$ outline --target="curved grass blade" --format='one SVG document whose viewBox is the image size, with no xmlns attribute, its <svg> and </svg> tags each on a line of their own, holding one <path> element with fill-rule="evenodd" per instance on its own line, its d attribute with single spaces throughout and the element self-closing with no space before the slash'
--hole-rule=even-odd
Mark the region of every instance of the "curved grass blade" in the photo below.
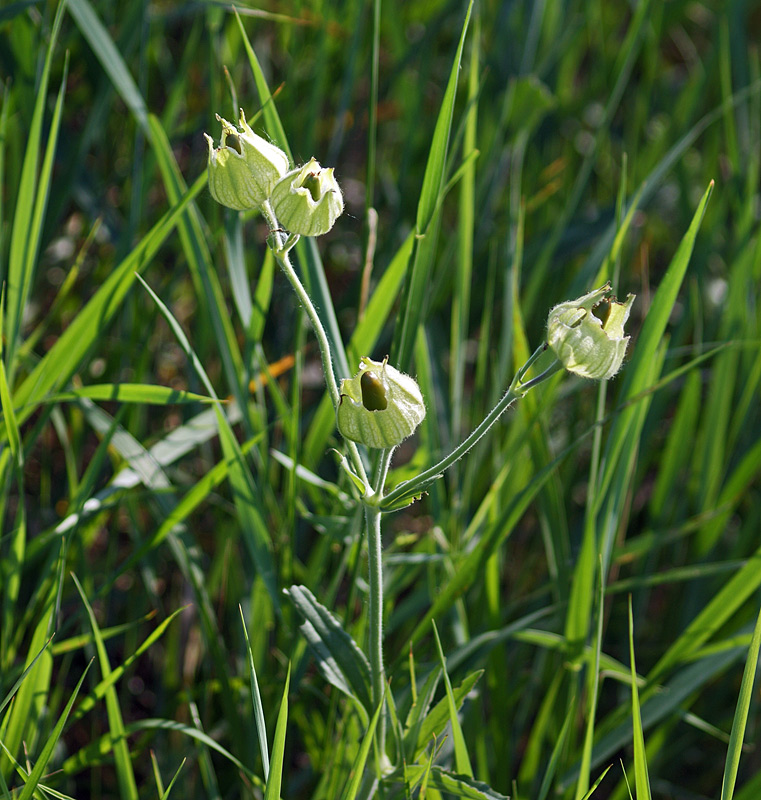
<svg viewBox="0 0 761 800">
<path fill-rule="evenodd" d="M 261 512 L 262 504 L 252 475 L 230 425 L 221 409 L 221 404 L 217 402 L 215 407 L 221 444 L 229 465 L 229 478 L 237 512 L 245 542 L 255 567 L 259 572 L 266 586 L 275 609 L 279 609 L 280 602 L 270 534 Z M 152 290 L 142 277 L 138 276 L 170 326 L 179 343 L 211 397 L 218 401 L 216 393 L 201 362 L 180 326 L 167 307 Z"/>
<path fill-rule="evenodd" d="M 88 0 L 67 0 L 61 6 L 66 5 L 82 34 L 89 44 L 122 99 L 146 134 L 150 137 L 151 133 L 148 123 L 148 114 L 145 102 L 137 86 L 112 38 L 98 17 Z"/>
</svg>

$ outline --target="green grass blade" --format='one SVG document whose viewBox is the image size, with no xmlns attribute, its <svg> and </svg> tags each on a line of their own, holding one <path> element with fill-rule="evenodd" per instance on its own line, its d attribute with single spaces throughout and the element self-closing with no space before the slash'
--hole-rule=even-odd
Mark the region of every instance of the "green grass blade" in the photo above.
<svg viewBox="0 0 761 800">
<path fill-rule="evenodd" d="M 430 148 L 417 210 L 416 226 L 417 242 L 411 270 L 407 276 L 404 299 L 400 310 L 399 325 L 395 338 L 392 361 L 401 369 L 406 369 L 410 363 L 417 336 L 418 327 L 423 317 L 424 301 L 430 277 L 436 238 L 434 220 L 437 216 L 438 201 L 444 184 L 446 162 L 449 146 L 456 90 L 466 34 L 473 4 L 472 0 L 469 4 L 449 78 L 438 116 Z"/>
<path fill-rule="evenodd" d="M 215 267 L 205 239 L 200 216 L 195 206 L 191 205 L 179 220 L 177 226 L 182 246 L 199 292 L 205 298 L 220 356 L 223 362 L 228 383 L 241 408 L 245 408 L 248 397 L 247 389 L 242 380 L 244 372 L 242 359 Z M 149 123 L 154 150 L 170 203 L 177 203 L 187 189 L 167 136 L 159 120 L 151 114 Z"/>
<path fill-rule="evenodd" d="M 246 643 L 249 665 L 250 680 L 252 704 L 253 708 L 264 772 L 265 784 L 268 779 L 270 758 L 269 754 L 265 719 L 260 691 L 254 661 L 254 657 L 242 608 L 239 607 L 242 626 Z"/>
<path fill-rule="evenodd" d="M 113 684 L 105 688 L 106 707 L 110 730 L 120 796 L 124 800 L 138 800 L 138 793 L 136 781 L 129 750 L 118 696 Z M 103 681 L 108 681 L 111 674 L 111 668 L 103 639 L 92 608 L 80 583 L 76 576 L 71 574 L 89 618 L 96 648 Z"/>
<path fill-rule="evenodd" d="M 216 408 L 219 435 L 225 457 L 229 464 L 229 478 L 235 504 L 245 543 L 255 567 L 266 585 L 274 608 L 279 609 L 280 601 L 270 533 L 262 515 L 262 503 L 252 474 L 244 458 L 234 434 L 218 403 Z M 217 401 L 216 393 L 200 360 L 181 327 L 168 308 L 149 287 L 142 277 L 138 276 L 170 326 L 179 343 L 211 397 Z"/>
<path fill-rule="evenodd" d="M 653 298 L 630 361 L 624 368 L 620 395 L 624 401 L 629 400 L 646 388 L 655 353 L 662 340 L 671 314 L 687 270 L 706 206 L 714 185 L 712 180 L 705 192 L 696 210 L 688 230 L 684 236 Z M 606 450 L 606 467 L 601 476 L 597 497 L 598 510 L 606 496 L 614 473 L 617 468 L 633 409 L 621 414 L 611 432 Z"/>
<path fill-rule="evenodd" d="M 67 0 L 65 4 L 84 37 L 89 44 L 112 83 L 140 126 L 149 136 L 148 114 L 145 102 L 115 43 L 88 0 Z"/>
<path fill-rule="evenodd" d="M 754 629 L 753 636 L 746 661 L 739 696 L 732 727 L 722 783 L 721 800 L 732 800 L 735 786 L 752 696 L 753 688 L 761 647 L 761 613 L 759 613 Z"/>
<path fill-rule="evenodd" d="M 187 760 L 188 759 L 184 758 L 180 764 L 166 789 L 161 796 L 161 800 L 168 800 L 172 789 L 179 776 L 179 775 Z"/>
<path fill-rule="evenodd" d="M 426 705 L 423 703 L 423 712 L 419 716 L 411 714 L 407 723 L 408 727 L 404 739 L 404 750 L 410 762 L 415 761 L 428 746 L 443 733 L 451 714 L 448 691 L 447 696 L 437 703 L 429 712 L 424 714 Z M 470 674 L 456 687 L 452 691 L 454 702 L 455 710 L 459 711 L 465 699 L 478 682 L 484 671 L 479 670 Z M 431 673 L 435 680 L 432 684 L 433 690 L 437 684 L 439 672 Z"/>
<path fill-rule="evenodd" d="M 14 410 L 5 368 L 5 364 L 0 357 L 0 410 L 2 410 L 7 436 L 8 445 L 10 448 L 14 463 L 19 468 L 23 467 L 23 455 L 22 444 L 18 424 Z"/>
<path fill-rule="evenodd" d="M 22 319 L 32 282 L 42 234 L 42 227 L 63 101 L 66 73 L 65 69 L 51 125 L 44 162 L 38 175 L 39 150 L 41 146 L 43 118 L 47 100 L 47 91 L 53 54 L 61 26 L 65 3 L 61 2 L 58 6 L 36 95 L 36 99 L 31 126 L 26 139 L 26 147 L 11 234 L 7 279 L 7 309 L 5 317 L 6 354 L 9 382 L 13 382 L 15 356 L 18 348 Z"/>
<path fill-rule="evenodd" d="M 187 205 L 206 185 L 205 175 L 199 178 L 184 197 L 160 219 L 129 255 L 115 269 L 24 381 L 14 395 L 15 408 L 20 409 L 18 416 L 19 425 L 25 421 L 45 395 L 62 387 L 76 371 L 85 355 L 98 343 L 110 322 L 119 309 L 127 293 L 136 279 L 136 272 L 145 268 L 176 224 L 179 217 Z"/>
<path fill-rule="evenodd" d="M 288 696 L 291 670 L 289 666 L 275 730 L 268 778 L 264 794 L 264 800 L 280 800 L 282 778 L 288 715 Z"/>
<path fill-rule="evenodd" d="M 15 758 L 22 741 L 30 741 L 39 723 L 45 702 L 49 695 L 52 672 L 52 657 L 48 647 L 55 610 L 56 584 L 52 578 L 38 591 L 46 593 L 43 599 L 43 605 L 30 639 L 28 653 L 24 666 L 24 678 L 15 696 L 15 701 L 5 722 L 3 742 L 10 758 Z M 4 774 L 8 774 L 8 757 L 3 753 L 0 757 L 0 769 Z"/>
<path fill-rule="evenodd" d="M 433 630 L 445 685 L 449 716 L 449 720 L 452 731 L 454 746 L 456 767 L 458 772 L 473 779 L 473 772 L 466 744 L 458 716 L 457 705 L 446 668 L 446 661 L 436 626 L 434 621 Z"/>
<path fill-rule="evenodd" d="M 651 800 L 651 794 L 640 708 L 638 681 L 635 664 L 634 645 L 634 631 L 631 596 L 629 602 L 629 642 L 631 673 L 632 714 L 634 762 L 637 800 Z"/>
<path fill-rule="evenodd" d="M 19 796 L 19 800 L 32 800 L 62 733 L 69 714 L 89 669 L 92 664 L 92 659 L 84 670 L 52 732 L 36 760 L 35 767 L 29 775 Z"/>
<path fill-rule="evenodd" d="M 177 616 L 187 610 L 188 606 L 176 610 L 160 623 L 156 627 L 146 638 L 135 651 L 124 660 L 123 664 L 113 668 L 108 675 L 103 678 L 82 701 L 78 706 L 75 713 L 72 717 L 72 721 L 82 718 L 85 714 L 89 713 L 106 694 L 121 678 L 128 669 L 134 663 L 154 644 L 162 637 Z M 101 642 L 105 641 L 104 631 L 98 631 Z M 91 639 L 97 644 L 97 638 L 94 631 Z"/>
<path fill-rule="evenodd" d="M 597 608 L 597 628 L 595 641 L 594 660 L 590 660 L 589 670 L 591 679 L 588 675 L 587 683 L 588 689 L 588 699 L 587 722 L 583 745 L 579 780 L 576 785 L 575 798 L 579 800 L 588 791 L 590 775 L 590 764 L 594 738 L 600 675 L 600 658 L 602 647 L 604 607 L 604 571 L 601 567 L 598 571 L 599 583 L 599 590 Z"/>
<path fill-rule="evenodd" d="M 537 795 L 536 800 L 546 800 L 552 784 L 560 759 L 563 750 L 565 746 L 571 723 L 576 711 L 576 703 L 573 701 L 566 716 L 562 727 L 558 735 Z"/>
<path fill-rule="evenodd" d="M 352 765 L 351 777 L 343 795 L 343 800 L 355 800 L 360 789 L 368 756 L 373 743 L 375 731 L 384 704 L 381 702 L 372 717 L 363 738 L 361 746 Z"/>
<path fill-rule="evenodd" d="M 145 384 L 115 383 L 113 384 L 95 384 L 74 389 L 49 396 L 44 399 L 44 403 L 57 403 L 75 401 L 81 398 L 85 398 L 96 401 L 111 401 L 121 403 L 136 403 L 159 406 L 190 403 L 213 403 L 214 399 L 207 396 L 184 390 L 175 389 L 170 387 Z"/>
</svg>

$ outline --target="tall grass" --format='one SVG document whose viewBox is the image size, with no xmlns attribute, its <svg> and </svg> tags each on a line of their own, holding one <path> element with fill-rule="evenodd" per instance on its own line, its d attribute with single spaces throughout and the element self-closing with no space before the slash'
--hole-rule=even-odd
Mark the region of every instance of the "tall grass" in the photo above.
<svg viewBox="0 0 761 800">
<path fill-rule="evenodd" d="M 758 10 L 744 3 L 473 3 L 454 2 L 249 4 L 233 9 L 217 4 L 39 0 L 0 7 L 0 329 L 0 797 L 387 798 L 757 798 L 761 792 L 756 674 L 761 591 L 760 234 L 761 72 L 753 35 Z M 484 418 L 544 336 L 548 309 L 611 279 L 619 296 L 636 293 L 629 356 L 621 374 L 605 385 L 558 374 L 523 398 L 470 453 L 414 503 L 385 517 L 383 558 L 387 720 L 375 711 L 367 674 L 368 588 L 361 507 L 341 463 L 341 444 L 310 327 L 268 248 L 261 217 L 223 210 L 207 192 L 204 130 L 217 137 L 215 113 L 235 119 L 239 107 L 299 164 L 313 155 L 336 170 L 348 207 L 328 237 L 298 243 L 296 268 L 326 328 L 339 378 L 353 374 L 360 356 L 386 356 L 420 382 L 429 412 L 417 435 L 397 451 L 388 482 L 395 487 L 438 461 Z M 377 782 L 378 735 L 385 723 L 390 772 Z"/>
</svg>

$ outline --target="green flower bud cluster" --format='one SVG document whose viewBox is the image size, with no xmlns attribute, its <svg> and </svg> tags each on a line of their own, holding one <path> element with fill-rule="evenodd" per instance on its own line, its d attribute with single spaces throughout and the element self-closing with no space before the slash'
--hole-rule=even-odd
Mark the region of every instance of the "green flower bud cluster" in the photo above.
<svg viewBox="0 0 761 800">
<path fill-rule="evenodd" d="M 396 446 L 413 433 L 425 416 L 426 410 L 421 392 L 415 380 L 387 364 L 387 358 L 380 363 L 363 356 L 360 363 L 360 370 L 354 377 L 341 382 L 340 401 L 337 411 L 337 427 L 344 437 L 372 448 L 387 448 Z"/>
<path fill-rule="evenodd" d="M 303 166 L 289 171 L 289 159 L 282 150 L 256 134 L 248 124 L 241 108 L 238 127 L 216 115 L 223 128 L 219 146 L 215 147 L 212 138 L 204 133 L 208 143 L 209 188 L 214 199 L 222 205 L 240 211 L 260 208 L 265 202 L 269 202 L 279 224 L 292 233 L 307 236 L 319 236 L 329 231 L 344 209 L 343 197 L 332 168 L 325 169 L 313 158 Z"/>
<path fill-rule="evenodd" d="M 608 379 L 614 376 L 621 368 L 630 337 L 624 335 L 624 326 L 629 316 L 635 296 L 630 293 L 623 304 L 610 296 L 611 290 L 609 283 L 575 300 L 562 303 L 554 307 L 549 314 L 548 323 L 547 343 L 566 369 L 583 377 L 594 379 Z M 609 305 L 606 318 L 602 319 L 592 311 L 606 300 Z"/>
</svg>

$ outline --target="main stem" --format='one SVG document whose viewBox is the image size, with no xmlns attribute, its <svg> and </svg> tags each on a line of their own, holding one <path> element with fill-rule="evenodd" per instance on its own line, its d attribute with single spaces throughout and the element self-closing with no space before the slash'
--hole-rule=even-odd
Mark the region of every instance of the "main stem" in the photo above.
<svg viewBox="0 0 761 800">
<path fill-rule="evenodd" d="M 383 577 L 382 562 L 381 513 L 380 507 L 364 503 L 368 545 L 369 577 L 369 651 L 371 674 L 372 701 L 375 709 L 384 700 L 385 679 L 383 655 Z M 379 743 L 381 762 L 385 755 L 385 715 L 382 711 L 379 721 L 376 741 Z"/>
</svg>

